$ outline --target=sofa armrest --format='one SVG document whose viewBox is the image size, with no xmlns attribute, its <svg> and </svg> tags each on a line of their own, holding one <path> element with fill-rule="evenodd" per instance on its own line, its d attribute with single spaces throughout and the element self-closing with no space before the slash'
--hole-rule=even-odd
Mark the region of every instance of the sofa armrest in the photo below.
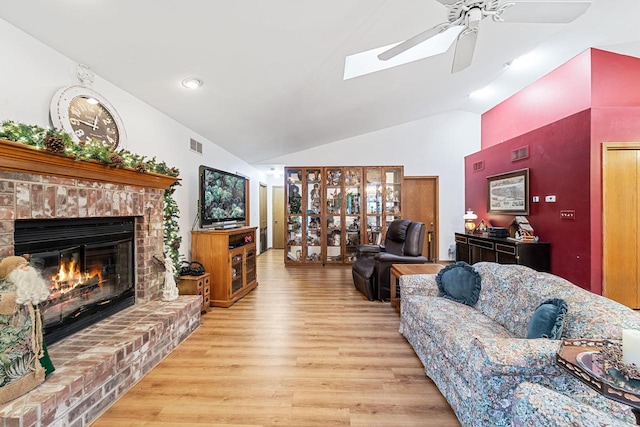
<svg viewBox="0 0 640 427">
<path fill-rule="evenodd" d="M 413 275 L 402 275 L 399 279 L 401 293 L 402 297 L 414 295 L 423 296 L 437 296 L 439 293 L 438 287 L 435 280 L 437 274 L 417 274 Z"/>
<path fill-rule="evenodd" d="M 423 256 L 411 256 L 397 255 L 385 252 L 381 252 L 375 255 L 376 260 L 381 263 L 392 264 L 423 264 L 429 261 Z"/>
<path fill-rule="evenodd" d="M 529 426 L 575 426 L 596 427 L 605 426 L 619 427 L 632 425 L 597 409 L 540 385 L 525 382 L 518 385 L 513 395 L 512 418 L 512 425 L 520 427 Z"/>
<path fill-rule="evenodd" d="M 538 339 L 478 337 L 473 340 L 471 353 L 473 361 L 478 364 L 477 368 L 482 369 L 485 376 L 503 375 L 528 377 L 534 375 L 560 373 L 560 368 L 554 359 L 562 341 L 543 338 Z"/>
<path fill-rule="evenodd" d="M 383 251 L 385 249 L 379 245 L 358 245 L 357 248 L 357 252 L 358 254 L 369 255 L 374 255 L 379 253 Z"/>
</svg>

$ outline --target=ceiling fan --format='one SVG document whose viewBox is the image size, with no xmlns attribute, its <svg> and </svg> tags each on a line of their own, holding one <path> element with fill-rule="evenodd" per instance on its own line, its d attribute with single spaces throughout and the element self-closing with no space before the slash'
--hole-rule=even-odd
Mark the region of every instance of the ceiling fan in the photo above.
<svg viewBox="0 0 640 427">
<path fill-rule="evenodd" d="M 456 44 L 452 68 L 452 73 L 458 72 L 471 65 L 481 22 L 485 17 L 490 17 L 496 22 L 545 23 L 569 23 L 584 13 L 591 6 L 591 1 L 564 1 L 560 0 L 542 1 L 532 1 L 474 0 L 435 0 L 448 8 L 448 21 L 437 25 L 377 55 L 380 60 L 386 61 L 430 39 L 443 38 L 451 39 L 451 32 L 457 33 L 457 37 L 452 39 Z"/>
</svg>

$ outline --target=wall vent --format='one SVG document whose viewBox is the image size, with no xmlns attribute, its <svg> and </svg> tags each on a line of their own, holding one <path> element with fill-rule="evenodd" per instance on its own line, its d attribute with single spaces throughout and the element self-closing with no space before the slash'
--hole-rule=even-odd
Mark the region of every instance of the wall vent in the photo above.
<svg viewBox="0 0 640 427">
<path fill-rule="evenodd" d="M 202 143 L 199 142 L 192 138 L 190 140 L 190 150 L 196 152 L 200 154 L 202 154 Z"/>
<path fill-rule="evenodd" d="M 473 164 L 472 168 L 473 172 L 484 170 L 484 160 L 473 163 Z"/>
<path fill-rule="evenodd" d="M 513 162 L 516 161 L 528 158 L 529 156 L 529 148 L 530 147 L 526 146 L 512 151 L 511 161 Z"/>
</svg>

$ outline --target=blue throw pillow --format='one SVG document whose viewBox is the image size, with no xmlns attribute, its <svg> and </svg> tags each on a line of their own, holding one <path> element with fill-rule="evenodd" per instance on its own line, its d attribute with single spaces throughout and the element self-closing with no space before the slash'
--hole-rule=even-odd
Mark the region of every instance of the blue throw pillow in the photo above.
<svg viewBox="0 0 640 427">
<path fill-rule="evenodd" d="M 547 338 L 557 340 L 561 338 L 565 317 L 568 311 L 568 304 L 563 299 L 549 299 L 540 304 L 536 309 L 530 320 L 526 337 L 527 339 L 538 338 Z"/>
<path fill-rule="evenodd" d="M 466 305 L 473 306 L 477 303 L 481 288 L 481 277 L 470 265 L 465 262 L 460 261 L 453 264 L 448 265 L 440 271 L 436 277 L 436 282 L 443 297 Z"/>
</svg>

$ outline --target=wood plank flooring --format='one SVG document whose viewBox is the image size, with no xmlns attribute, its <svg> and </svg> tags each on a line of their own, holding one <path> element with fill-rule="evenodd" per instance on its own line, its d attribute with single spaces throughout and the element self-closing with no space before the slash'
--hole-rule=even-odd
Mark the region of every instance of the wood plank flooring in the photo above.
<svg viewBox="0 0 640 427">
<path fill-rule="evenodd" d="M 399 317 L 388 303 L 370 302 L 354 289 L 349 267 L 284 267 L 282 250 L 271 249 L 258 257 L 258 288 L 230 308 L 213 308 L 203 316 L 201 326 L 171 354 L 93 423 L 93 427 L 142 426 L 160 427 L 178 426 L 459 426 L 457 419 L 437 388 L 425 374 L 424 369 L 410 346 L 398 332 Z"/>
</svg>

